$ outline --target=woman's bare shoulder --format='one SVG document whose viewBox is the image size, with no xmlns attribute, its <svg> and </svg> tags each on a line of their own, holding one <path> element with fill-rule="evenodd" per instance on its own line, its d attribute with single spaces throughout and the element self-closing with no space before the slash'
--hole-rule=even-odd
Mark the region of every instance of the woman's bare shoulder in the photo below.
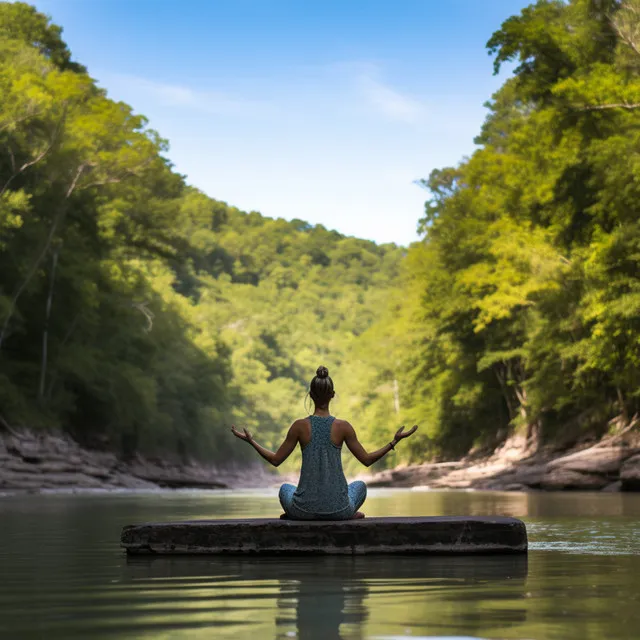
<svg viewBox="0 0 640 640">
<path fill-rule="evenodd" d="M 336 417 L 333 424 L 337 427 L 336 428 L 344 432 L 351 430 L 353 430 L 351 423 L 346 420 L 337 418 Z"/>
</svg>

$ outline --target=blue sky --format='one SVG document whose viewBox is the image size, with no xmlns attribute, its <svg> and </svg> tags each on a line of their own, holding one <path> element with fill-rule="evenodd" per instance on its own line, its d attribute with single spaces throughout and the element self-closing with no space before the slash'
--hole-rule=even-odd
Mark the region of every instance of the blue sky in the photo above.
<svg viewBox="0 0 640 640">
<path fill-rule="evenodd" d="M 353 236 L 406 245 L 417 238 L 416 226 L 428 194 L 413 183 L 435 168 L 455 164 L 474 150 L 473 140 L 487 112 L 483 104 L 506 78 L 505 72 L 496 78 L 484 44 L 505 19 L 530 3 L 519 0 L 410 0 L 317 2 L 266 0 L 40 0 L 34 4 L 64 28 L 63 36 L 72 52 L 113 99 L 123 100 L 150 119 L 150 125 L 170 141 L 169 158 L 189 182 L 213 197 L 245 210 L 256 210 L 270 217 L 301 218 Z"/>
</svg>

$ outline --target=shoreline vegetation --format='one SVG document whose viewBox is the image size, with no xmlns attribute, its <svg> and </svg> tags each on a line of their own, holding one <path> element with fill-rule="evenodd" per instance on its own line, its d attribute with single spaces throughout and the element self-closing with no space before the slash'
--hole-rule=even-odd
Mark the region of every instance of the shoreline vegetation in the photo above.
<svg viewBox="0 0 640 640">
<path fill-rule="evenodd" d="M 113 100 L 72 56 L 58 25 L 26 3 L 0 2 L 0 419 L 6 482 L 72 486 L 148 482 L 218 482 L 215 469 L 251 469 L 248 450 L 236 446 L 227 425 L 245 426 L 270 450 L 282 441 L 285 427 L 301 414 L 311 372 L 321 363 L 336 374 L 335 413 L 352 419 L 367 450 L 387 441 L 387 426 L 421 425 L 391 463 L 405 466 L 376 474 L 371 483 L 428 482 L 440 486 L 613 489 L 634 487 L 637 462 L 633 445 L 640 405 L 640 0 L 541 0 L 506 20 L 486 43 L 497 73 L 504 65 L 513 69 L 490 100 L 474 152 L 454 167 L 436 168 L 422 184 L 428 197 L 418 228 L 422 239 L 405 248 L 358 239 L 300 220 L 272 219 L 219 202 L 187 184 L 165 156 L 170 146 L 133 107 Z M 602 446 L 562 462 L 561 454 L 600 441 Z M 65 445 L 75 452 L 79 478 L 65 459 Z M 425 464 L 430 460 L 462 460 L 461 468 Z M 521 433 L 526 446 L 513 446 Z"/>
</svg>

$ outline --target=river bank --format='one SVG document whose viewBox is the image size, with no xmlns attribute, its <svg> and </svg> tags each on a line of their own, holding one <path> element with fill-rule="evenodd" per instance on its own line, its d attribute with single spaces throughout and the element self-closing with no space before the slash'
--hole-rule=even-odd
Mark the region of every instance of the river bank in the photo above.
<svg viewBox="0 0 640 640">
<path fill-rule="evenodd" d="M 127 461 L 120 460 L 114 453 L 85 449 L 65 434 L 37 433 L 26 431 L 0 434 L 0 492 L 28 491 L 35 492 L 51 490 L 149 490 L 165 488 L 184 488 L 217 489 L 240 487 L 271 486 L 275 478 L 258 462 L 254 464 L 211 466 L 194 463 L 182 464 L 137 456 Z"/>
<path fill-rule="evenodd" d="M 457 462 L 428 463 L 398 467 L 371 474 L 361 474 L 358 479 L 364 480 L 371 487 L 422 487 L 436 489 L 466 489 L 512 491 L 556 491 L 563 490 L 586 491 L 640 491 L 640 443 L 630 438 L 625 441 L 606 439 L 595 443 L 585 444 L 567 451 L 555 451 L 551 449 L 542 449 L 535 452 L 529 451 L 523 439 L 512 438 L 488 457 L 468 457 Z"/>
<path fill-rule="evenodd" d="M 193 462 L 186 464 L 137 456 L 127 462 L 108 452 L 85 449 L 67 435 L 26 431 L 0 434 L 0 492 L 28 491 L 97 490 L 150 490 L 166 488 L 220 489 L 250 487 L 272 487 L 286 480 L 296 482 L 297 478 L 272 473 L 259 461 L 249 464 L 204 465 Z M 640 491 L 640 443 L 633 438 L 622 441 L 607 439 L 565 451 L 542 449 L 535 452 L 528 451 L 524 441 L 513 437 L 492 454 L 484 457 L 469 456 L 459 461 L 410 465 L 359 475 L 370 487 L 422 487 L 434 489 L 468 489 L 510 491 L 547 491 L 570 490 L 597 491 Z"/>
</svg>

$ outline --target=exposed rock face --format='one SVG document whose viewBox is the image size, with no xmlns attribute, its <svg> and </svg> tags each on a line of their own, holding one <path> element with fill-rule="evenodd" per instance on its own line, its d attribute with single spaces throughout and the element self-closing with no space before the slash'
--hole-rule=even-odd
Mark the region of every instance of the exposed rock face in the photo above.
<svg viewBox="0 0 640 640">
<path fill-rule="evenodd" d="M 622 467 L 620 474 L 621 489 L 625 491 L 640 491 L 640 453 L 627 459 Z"/>
<path fill-rule="evenodd" d="M 632 455 L 634 451 L 628 448 L 616 447 L 601 448 L 594 447 L 552 460 L 546 466 L 546 470 L 540 482 L 540 488 L 550 490 L 598 490 L 607 488 L 608 491 L 613 491 L 619 478 L 624 461 Z"/>
<path fill-rule="evenodd" d="M 518 459 L 510 448 L 505 456 L 500 450 L 492 457 L 478 462 L 456 463 L 448 467 L 441 465 L 415 465 L 396 471 L 388 470 L 370 477 L 359 476 L 371 486 L 427 486 L 431 488 L 469 488 L 510 491 L 547 490 L 578 490 L 635 491 L 640 490 L 640 449 L 631 446 L 605 447 L 596 446 L 562 455 L 539 454 Z"/>
<path fill-rule="evenodd" d="M 0 491 L 83 490 L 148 490 L 162 488 L 210 488 L 272 486 L 286 480 L 284 476 L 272 475 L 259 460 L 252 465 L 216 467 L 195 464 L 181 465 L 166 461 L 138 458 L 124 462 L 111 453 L 83 449 L 68 436 L 24 431 L 16 435 L 0 434 Z M 566 454 L 531 454 L 526 449 L 511 446 L 500 449 L 491 457 L 481 460 L 413 465 L 360 476 L 371 487 L 402 487 L 425 486 L 435 489 L 454 488 L 469 488 L 506 491 L 567 490 L 640 491 L 640 446 L 596 446 Z"/>
<path fill-rule="evenodd" d="M 495 474 L 484 482 L 482 488 L 493 490 L 519 490 L 538 489 L 542 488 L 542 483 L 547 471 L 547 466 L 544 464 L 528 464 L 524 463 L 516 466 L 516 462 L 513 465 Z"/>
<path fill-rule="evenodd" d="M 540 488 L 548 490 L 599 490 L 612 483 L 605 476 L 593 473 L 583 473 L 564 467 L 556 467 L 548 470 L 541 479 Z"/>
<path fill-rule="evenodd" d="M 527 535 L 524 523 L 518 519 L 503 517 L 436 517 L 402 518 L 393 517 L 342 521 L 296 521 L 265 519 L 226 520 L 144 524 L 124 527 L 121 538 L 122 546 L 131 554 L 289 554 L 293 553 L 318 554 L 412 553 L 416 554 L 527 553 Z"/>
<path fill-rule="evenodd" d="M 16 436 L 12 435 L 0 436 L 0 491 L 28 490 L 33 491 L 48 490 L 135 489 L 139 490 L 165 488 L 226 488 L 230 480 L 236 486 L 262 486 L 272 484 L 272 477 L 257 463 L 248 474 L 246 469 L 216 468 L 195 464 L 183 465 L 152 461 L 139 457 L 130 462 L 124 462 L 111 453 L 83 449 L 68 436 L 22 432 Z"/>
<path fill-rule="evenodd" d="M 386 470 L 372 476 L 368 480 L 367 484 L 371 487 L 410 487 L 419 484 L 427 484 L 438 479 L 463 466 L 463 462 L 448 462 L 444 463 L 424 464 L 417 466 Z"/>
<path fill-rule="evenodd" d="M 593 447 L 591 448 L 558 458 L 549 462 L 547 466 L 551 469 L 563 468 L 572 471 L 591 474 L 608 475 L 618 475 L 621 467 L 624 461 L 634 454 L 634 449 L 623 447 Z"/>
</svg>

